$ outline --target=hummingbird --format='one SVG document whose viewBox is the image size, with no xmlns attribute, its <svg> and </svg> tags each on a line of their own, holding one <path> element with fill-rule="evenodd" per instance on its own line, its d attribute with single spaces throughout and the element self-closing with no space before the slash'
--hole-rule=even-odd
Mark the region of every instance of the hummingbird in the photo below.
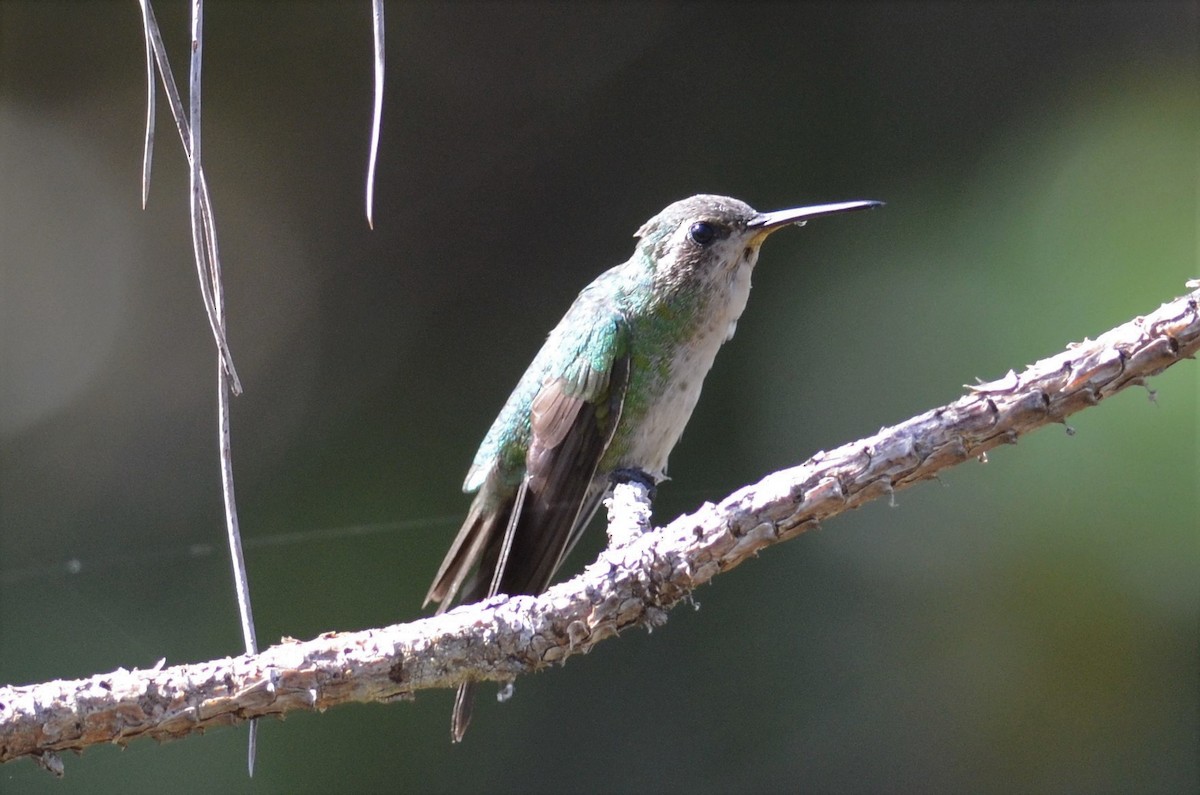
<svg viewBox="0 0 1200 795">
<path fill-rule="evenodd" d="M 461 594 L 463 603 L 504 595 L 536 595 L 543 591 L 592 518 L 613 479 L 635 478 L 652 487 L 665 479 L 668 457 L 688 422 L 720 346 L 732 337 L 749 295 L 752 274 L 762 242 L 774 231 L 815 217 L 881 206 L 878 201 L 851 201 L 760 213 L 738 199 L 715 195 L 698 195 L 672 203 L 640 227 L 633 256 L 600 275 L 579 294 L 526 370 L 485 437 L 466 476 L 462 491 L 476 494 L 460 530 L 439 569 L 423 604 L 438 602 L 440 614 Z M 458 689 L 452 717 L 452 740 L 460 743 L 471 719 L 475 682 L 465 682 Z"/>
</svg>

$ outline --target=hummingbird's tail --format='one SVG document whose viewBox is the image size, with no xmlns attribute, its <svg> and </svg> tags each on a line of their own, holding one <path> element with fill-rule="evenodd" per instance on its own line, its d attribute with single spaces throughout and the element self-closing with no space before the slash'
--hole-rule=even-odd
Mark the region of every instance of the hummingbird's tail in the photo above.
<svg viewBox="0 0 1200 795">
<path fill-rule="evenodd" d="M 497 508 L 481 493 L 474 501 L 461 529 L 439 570 L 423 603 L 439 602 L 436 614 L 441 614 L 452 606 L 459 591 L 463 590 L 463 603 L 470 603 L 487 597 L 497 554 L 486 552 L 496 546 L 495 539 L 501 537 L 511 515 L 513 499 L 503 500 Z M 451 740 L 455 743 L 462 741 L 471 720 L 477 683 L 472 681 L 460 683 L 457 691 L 452 712 Z M 481 562 L 479 569 L 471 573 L 477 562 Z"/>
<path fill-rule="evenodd" d="M 452 742 L 457 743 L 462 741 L 471 719 L 477 682 L 468 681 L 459 685 L 454 703 L 452 714 Z"/>
<path fill-rule="evenodd" d="M 504 500 L 498 507 L 489 505 L 486 493 L 482 493 L 474 500 L 464 523 L 443 561 L 425 598 L 423 607 L 431 602 L 439 602 L 437 614 L 444 612 L 454 603 L 455 597 L 492 539 L 498 536 L 507 523 L 511 512 L 512 500 Z M 464 604 L 484 597 L 474 583 L 483 578 L 478 578 L 468 586 Z"/>
</svg>

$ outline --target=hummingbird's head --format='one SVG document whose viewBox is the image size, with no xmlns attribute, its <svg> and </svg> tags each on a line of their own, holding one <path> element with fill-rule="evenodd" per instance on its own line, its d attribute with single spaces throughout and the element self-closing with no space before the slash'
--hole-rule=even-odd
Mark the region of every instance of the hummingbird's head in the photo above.
<svg viewBox="0 0 1200 795">
<path fill-rule="evenodd" d="M 755 264 L 761 244 L 774 231 L 793 224 L 802 225 L 811 217 L 879 206 L 883 203 L 875 201 L 857 201 L 797 208 L 761 214 L 742 201 L 730 197 L 701 194 L 673 203 L 643 225 L 636 234 L 639 250 L 652 269 L 655 284 L 666 288 L 693 287 L 699 284 L 724 284 L 744 268 L 748 271 Z"/>
</svg>

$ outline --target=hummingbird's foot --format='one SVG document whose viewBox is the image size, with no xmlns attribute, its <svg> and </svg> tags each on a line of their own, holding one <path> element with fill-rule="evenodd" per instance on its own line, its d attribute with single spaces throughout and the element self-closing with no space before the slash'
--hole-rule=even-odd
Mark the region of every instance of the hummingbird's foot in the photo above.
<svg viewBox="0 0 1200 795">
<path fill-rule="evenodd" d="M 645 471 L 639 468 L 625 468 L 613 471 L 610 476 L 610 485 L 614 486 L 623 483 L 636 483 L 646 487 L 650 501 L 655 500 L 657 482 L 655 478 Z"/>
</svg>

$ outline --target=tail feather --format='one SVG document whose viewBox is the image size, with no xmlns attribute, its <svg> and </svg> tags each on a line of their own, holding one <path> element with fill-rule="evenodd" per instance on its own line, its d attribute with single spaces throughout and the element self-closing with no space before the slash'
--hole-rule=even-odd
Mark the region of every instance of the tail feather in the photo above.
<svg viewBox="0 0 1200 795">
<path fill-rule="evenodd" d="M 477 683 L 472 681 L 460 683 L 456 695 L 452 715 L 452 742 L 457 743 L 462 741 L 471 720 Z"/>
<path fill-rule="evenodd" d="M 507 503 L 503 504 L 496 510 L 490 510 L 483 504 L 487 497 L 481 493 L 475 500 L 462 527 L 445 557 L 423 602 L 423 607 L 433 601 L 440 603 L 437 613 L 442 613 L 451 606 L 458 592 L 485 550 L 506 524 L 510 509 Z"/>
</svg>

